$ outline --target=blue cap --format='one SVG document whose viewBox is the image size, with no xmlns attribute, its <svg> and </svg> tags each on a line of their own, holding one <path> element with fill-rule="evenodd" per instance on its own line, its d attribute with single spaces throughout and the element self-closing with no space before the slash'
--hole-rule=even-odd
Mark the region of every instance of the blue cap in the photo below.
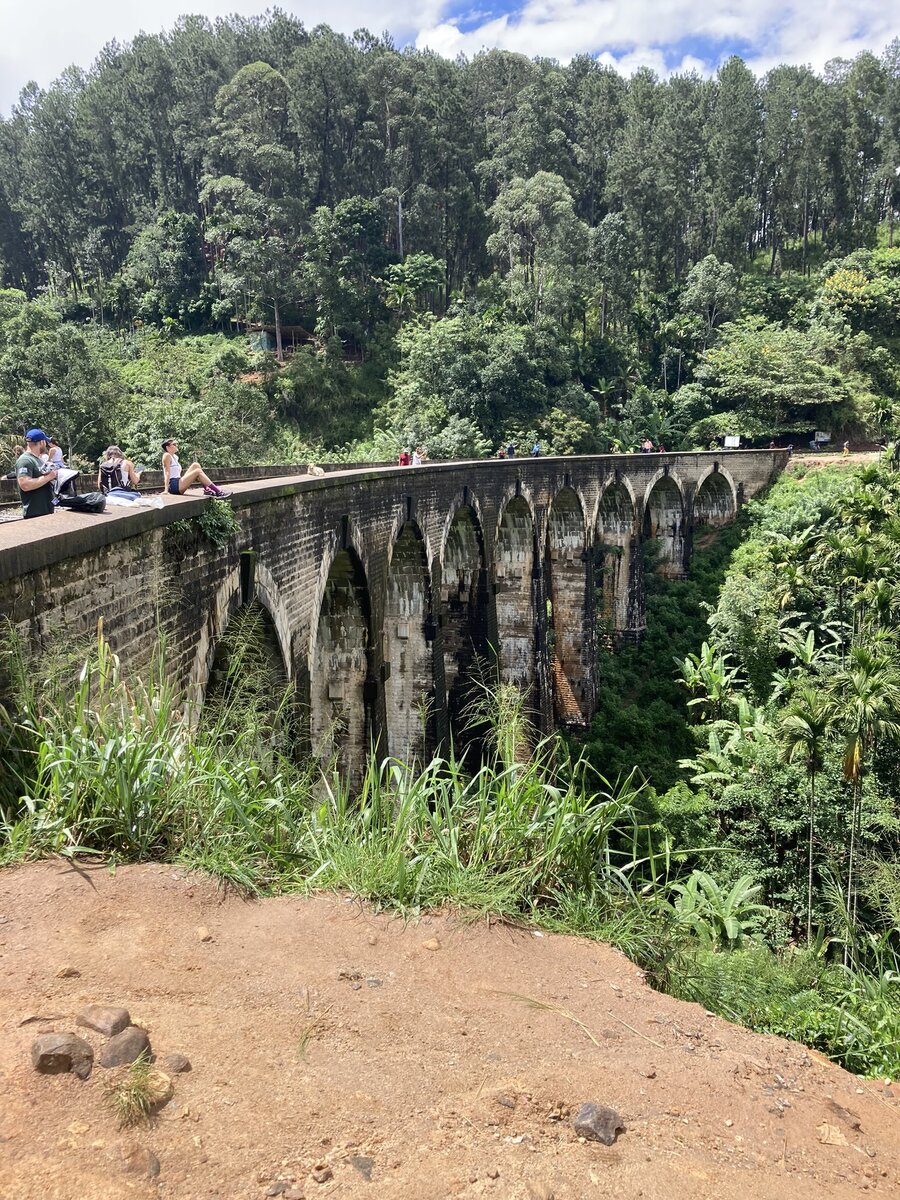
<svg viewBox="0 0 900 1200">
<path fill-rule="evenodd" d="M 25 434 L 26 441 L 34 443 L 40 441 L 49 441 L 50 440 L 49 436 L 39 428 L 33 428 Z"/>
</svg>

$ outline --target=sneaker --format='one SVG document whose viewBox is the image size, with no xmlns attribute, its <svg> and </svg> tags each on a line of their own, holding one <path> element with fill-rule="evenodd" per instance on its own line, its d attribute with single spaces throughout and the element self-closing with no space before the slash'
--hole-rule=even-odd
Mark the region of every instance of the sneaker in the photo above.
<svg viewBox="0 0 900 1200">
<path fill-rule="evenodd" d="M 222 499 L 229 498 L 233 493 L 229 490 L 224 490 L 215 485 L 204 487 L 204 494 L 212 498 Z"/>
</svg>

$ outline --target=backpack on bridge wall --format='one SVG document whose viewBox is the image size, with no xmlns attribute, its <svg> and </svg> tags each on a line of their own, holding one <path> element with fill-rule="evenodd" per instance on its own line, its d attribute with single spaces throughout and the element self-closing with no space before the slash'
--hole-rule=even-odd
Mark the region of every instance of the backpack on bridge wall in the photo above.
<svg viewBox="0 0 900 1200">
<path fill-rule="evenodd" d="M 60 494 L 59 499 L 60 506 L 74 512 L 103 513 L 106 507 L 106 498 L 102 491 L 93 491 L 80 495 L 72 495 Z"/>
</svg>

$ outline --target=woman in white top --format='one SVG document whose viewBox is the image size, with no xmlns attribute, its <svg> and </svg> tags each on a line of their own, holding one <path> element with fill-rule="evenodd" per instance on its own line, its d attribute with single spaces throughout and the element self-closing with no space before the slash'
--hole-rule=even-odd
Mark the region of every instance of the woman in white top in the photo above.
<svg viewBox="0 0 900 1200">
<path fill-rule="evenodd" d="M 199 463 L 195 461 L 188 467 L 183 469 L 178 458 L 178 444 L 175 438 L 168 438 L 162 442 L 163 453 L 164 489 L 167 493 L 174 495 L 183 495 L 189 487 L 198 483 L 202 484 L 205 495 L 221 498 L 229 497 L 231 493 L 220 488 L 206 475 Z"/>
<path fill-rule="evenodd" d="M 54 438 L 50 438 L 48 445 L 48 459 L 51 469 L 62 469 L 65 465 L 63 452 L 58 441 Z"/>
</svg>

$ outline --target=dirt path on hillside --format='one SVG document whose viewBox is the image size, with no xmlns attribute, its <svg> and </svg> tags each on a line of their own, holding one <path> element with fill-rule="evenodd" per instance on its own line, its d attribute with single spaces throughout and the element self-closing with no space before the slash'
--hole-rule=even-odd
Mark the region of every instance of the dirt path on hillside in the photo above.
<svg viewBox="0 0 900 1200">
<path fill-rule="evenodd" d="M 845 1199 L 866 1193 L 899 1194 L 898 1090 L 854 1078 L 794 1044 L 751 1034 L 701 1010 L 654 993 L 622 954 L 586 941 L 437 915 L 411 925 L 338 897 L 244 900 L 172 867 L 88 868 L 53 861 L 0 872 L 0 1196 L 18 1200 L 118 1200 L 123 1197 L 256 1198 L 272 1195 L 382 1200 L 494 1197 L 498 1200 L 583 1200 L 588 1196 L 680 1200 Z M 75 1030 L 74 1015 L 90 1002 L 124 1005 L 148 1031 L 158 1057 L 180 1051 L 192 1061 L 191 1073 L 174 1075 L 175 1095 L 151 1126 L 121 1133 L 102 1098 L 103 1068 L 82 1083 L 73 1074 L 40 1076 L 30 1067 L 30 1042 L 43 1029 Z M 627 1127 L 613 1147 L 577 1140 L 569 1117 L 584 1100 L 612 1105 Z M 153 1151 L 160 1173 L 150 1180 L 137 1150 Z"/>
</svg>

